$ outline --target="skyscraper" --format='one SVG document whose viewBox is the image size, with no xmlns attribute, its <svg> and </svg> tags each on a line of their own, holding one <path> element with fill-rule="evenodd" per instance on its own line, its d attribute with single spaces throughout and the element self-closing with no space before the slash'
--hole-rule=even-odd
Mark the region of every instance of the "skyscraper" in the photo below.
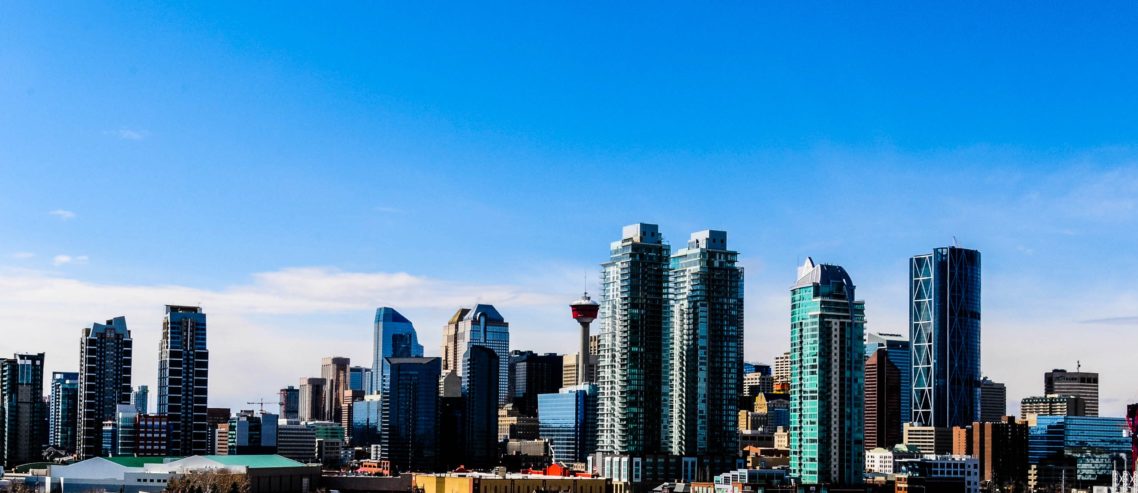
<svg viewBox="0 0 1138 493">
<path fill-rule="evenodd" d="M 295 420 L 299 419 L 300 400 L 300 393 L 299 389 L 293 386 L 280 389 L 279 396 L 280 414 L 280 418 L 286 420 Z"/>
<path fill-rule="evenodd" d="M 491 348 L 484 346 L 472 346 L 466 351 L 465 364 L 469 383 L 463 392 L 466 422 L 465 458 L 467 466 L 476 469 L 486 469 L 496 465 L 497 454 L 498 422 L 499 369 L 498 354 Z"/>
<path fill-rule="evenodd" d="M 985 376 L 981 381 L 980 390 L 980 417 L 979 421 L 983 423 L 994 422 L 1000 422 L 1006 415 L 1006 389 L 1003 383 L 994 382 Z"/>
<path fill-rule="evenodd" d="M 1076 396 L 1082 398 L 1085 403 L 1085 415 L 1093 417 L 1098 416 L 1099 406 L 1099 374 L 1090 372 L 1068 372 L 1062 369 L 1056 369 L 1045 373 L 1044 384 L 1044 393 Z"/>
<path fill-rule="evenodd" d="M 855 286 L 846 271 L 840 266 L 815 263 L 808 257 L 798 271 L 798 279 L 791 291 L 790 412 L 791 474 L 803 484 L 827 484 L 846 485 L 861 484 L 864 471 L 864 323 L 864 303 L 855 299 Z"/>
<path fill-rule="evenodd" d="M 431 471 L 435 469 L 439 458 L 437 442 L 438 408 L 438 386 L 441 362 L 439 358 L 388 358 L 388 380 L 389 390 L 384 395 L 382 403 L 383 411 L 381 437 L 383 458 L 390 461 L 393 472 L 418 471 Z"/>
<path fill-rule="evenodd" d="M 540 394 L 538 398 L 539 434 L 541 438 L 549 441 L 553 461 L 566 463 L 585 462 L 587 456 L 596 450 L 596 386 L 591 384 L 562 388 L 558 393 Z"/>
<path fill-rule="evenodd" d="M 668 283 L 669 296 L 664 325 L 663 387 L 664 447 L 673 455 L 701 457 L 710 460 L 729 457 L 733 460 L 738 453 L 738 399 L 742 383 L 743 343 L 743 304 L 744 286 L 743 269 L 736 265 L 738 253 L 727 249 L 727 235 L 725 231 L 706 230 L 692 234 L 687 246 L 671 256 Z"/>
<path fill-rule="evenodd" d="M 36 354 L 17 354 L 11 359 L 0 360 L 0 410 L 3 435 L 2 452 L 3 464 L 9 468 L 19 465 L 42 460 L 41 452 L 47 440 L 47 407 L 43 399 L 43 387 L 44 353 Z"/>
<path fill-rule="evenodd" d="M 48 445 L 71 452 L 76 451 L 77 439 L 79 374 L 72 372 L 52 372 L 51 387 L 49 402 L 49 432 Z"/>
<path fill-rule="evenodd" d="M 345 391 L 349 390 L 349 376 L 348 369 L 350 365 L 350 359 L 345 357 L 326 357 L 322 359 L 321 376 L 326 382 L 323 398 L 325 414 L 323 420 L 339 423 L 343 422 L 343 396 Z"/>
<path fill-rule="evenodd" d="M 778 355 L 774 358 L 773 371 L 773 378 L 776 383 L 783 382 L 789 382 L 790 376 L 790 352 L 785 352 L 784 354 Z"/>
<path fill-rule="evenodd" d="M 947 427 L 966 426 L 979 419 L 981 368 L 981 257 L 979 251 L 954 247 L 935 248 L 932 253 L 912 257 L 910 264 L 910 339 L 912 347 L 912 421 L 921 426 Z"/>
<path fill-rule="evenodd" d="M 325 402 L 324 399 L 327 383 L 325 379 L 321 378 L 313 378 L 304 378 L 300 380 L 298 393 L 299 405 L 298 413 L 300 421 L 319 421 L 326 420 Z"/>
<path fill-rule="evenodd" d="M 131 403 L 132 388 L 132 339 L 124 317 L 117 317 L 103 324 L 95 323 L 84 329 L 81 341 L 81 358 L 79 375 L 78 442 L 76 452 L 82 458 L 94 457 L 113 444 L 102 444 L 103 435 L 102 430 L 104 421 L 117 419 L 118 406 Z"/>
<path fill-rule="evenodd" d="M 131 394 L 130 404 L 135 408 L 135 410 L 139 415 L 148 414 L 148 403 L 149 389 L 147 385 L 139 385 Z"/>
<path fill-rule="evenodd" d="M 887 349 L 879 348 L 871 354 L 865 364 L 865 427 L 864 436 L 866 449 L 871 450 L 878 447 L 890 449 L 902 441 L 902 425 L 901 402 L 906 395 L 902 391 L 900 370 L 892 361 Z"/>
<path fill-rule="evenodd" d="M 910 342 L 904 335 L 894 333 L 866 332 L 866 352 L 867 358 L 880 347 L 886 349 L 891 363 L 897 367 L 900 373 L 899 388 L 899 396 L 901 403 L 900 413 L 901 423 L 908 422 L 912 419 L 911 404 L 912 387 L 911 382 L 912 373 L 911 368 L 911 360 L 912 356 Z"/>
<path fill-rule="evenodd" d="M 602 265 L 602 291 L 600 299 L 600 332 L 598 381 L 599 393 L 598 426 L 598 451 L 610 454 L 648 454 L 660 452 L 663 440 L 660 411 L 663 383 L 663 331 L 665 311 L 665 286 L 668 275 L 670 247 L 664 243 L 656 225 L 642 223 L 623 227 L 621 239 L 610 244 L 610 260 Z"/>
<path fill-rule="evenodd" d="M 372 371 L 373 385 L 368 393 L 382 392 L 385 387 L 383 383 L 383 376 L 385 372 L 385 358 L 394 357 L 423 357 L 423 346 L 418 343 L 417 334 L 411 321 L 391 307 L 381 307 L 376 310 L 373 335 L 374 349 Z"/>
<path fill-rule="evenodd" d="M 209 452 L 209 426 L 207 420 L 208 394 L 209 353 L 207 345 L 207 332 L 206 315 L 199 307 L 167 305 L 160 348 L 157 412 L 167 416 L 169 427 L 167 453 L 178 456 L 203 455 Z"/>
<path fill-rule="evenodd" d="M 351 366 L 348 370 L 348 390 L 361 392 L 363 394 L 373 393 L 372 388 L 374 381 L 373 373 L 371 367 Z"/>
<path fill-rule="evenodd" d="M 563 379 L 562 368 L 563 356 L 554 353 L 538 354 L 531 351 L 515 351 L 510 354 L 508 391 L 510 400 L 515 410 L 524 416 L 536 416 L 538 394 L 555 393 L 561 388 Z"/>
<path fill-rule="evenodd" d="M 472 309 L 460 308 L 444 329 L 443 364 L 443 372 L 455 371 L 460 378 L 463 391 L 470 385 L 468 374 L 468 353 L 470 347 L 479 346 L 488 347 L 497 353 L 499 366 L 499 390 L 497 398 L 500 405 L 509 402 L 508 384 L 509 380 L 509 325 L 493 305 L 479 304 Z"/>
</svg>

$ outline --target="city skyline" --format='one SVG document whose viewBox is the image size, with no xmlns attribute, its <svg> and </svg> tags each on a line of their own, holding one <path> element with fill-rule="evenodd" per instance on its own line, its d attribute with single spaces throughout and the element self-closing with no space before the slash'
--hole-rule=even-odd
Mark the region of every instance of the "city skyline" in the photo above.
<svg viewBox="0 0 1138 493">
<path fill-rule="evenodd" d="M 789 349 L 786 287 L 807 255 L 843 266 L 856 274 L 870 332 L 908 333 L 908 259 L 954 243 L 984 252 L 983 374 L 1007 386 L 1008 412 L 1015 415 L 1021 398 L 1043 394 L 1041 374 L 1056 368 L 1099 373 L 1101 415 L 1119 417 L 1138 393 L 1125 379 L 1129 348 L 1138 342 L 1138 294 L 1127 274 L 1138 269 L 1138 149 L 1137 54 L 1120 43 L 1130 28 L 1106 6 L 988 6 L 980 18 L 948 8 L 938 13 L 944 25 L 928 26 L 926 12 L 912 8 L 753 6 L 701 14 L 663 9 L 636 25 L 597 20 L 585 7 L 545 6 L 524 14 L 461 8 L 449 13 L 381 8 L 306 16 L 198 6 L 140 6 L 128 12 L 94 4 L 58 9 L 7 4 L 0 20 L 0 66 L 9 67 L 0 94 L 0 183 L 8 185 L 0 201 L 0 324 L 7 327 L 0 354 L 46 352 L 46 373 L 77 370 L 80 330 L 95 320 L 126 316 L 135 342 L 132 383 L 157 389 L 157 358 L 164 304 L 200 306 L 210 314 L 211 376 L 209 404 L 239 408 L 319 372 L 320 358 L 336 354 L 367 366 L 376 307 L 391 306 L 414 322 L 427 356 L 437 356 L 442 327 L 458 307 L 492 303 L 510 323 L 511 347 L 542 352 L 576 352 L 578 326 L 563 313 L 585 288 L 599 294 L 600 266 L 619 227 L 641 221 L 657 224 L 675 250 L 691 231 L 727 230 L 746 275 L 744 358 L 768 363 Z M 800 201 L 805 188 L 833 191 L 826 200 Z M 478 241 L 455 242 L 456 230 L 484 233 Z M 848 18 L 877 28 L 849 30 Z M 1055 25 L 1072 34 L 1058 42 Z M 247 351 L 273 341 L 273 351 Z"/>
</svg>

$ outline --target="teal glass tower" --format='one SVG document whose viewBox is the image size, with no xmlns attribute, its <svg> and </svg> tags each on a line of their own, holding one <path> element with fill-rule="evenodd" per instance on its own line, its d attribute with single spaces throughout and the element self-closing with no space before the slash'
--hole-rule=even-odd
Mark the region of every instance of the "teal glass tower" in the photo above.
<svg viewBox="0 0 1138 493">
<path fill-rule="evenodd" d="M 791 475 L 804 485 L 854 485 L 863 483 L 864 460 L 864 302 L 855 301 L 855 287 L 846 271 L 840 266 L 815 263 L 808 257 L 798 271 L 798 280 L 791 290 L 790 413 L 790 461 Z"/>
</svg>

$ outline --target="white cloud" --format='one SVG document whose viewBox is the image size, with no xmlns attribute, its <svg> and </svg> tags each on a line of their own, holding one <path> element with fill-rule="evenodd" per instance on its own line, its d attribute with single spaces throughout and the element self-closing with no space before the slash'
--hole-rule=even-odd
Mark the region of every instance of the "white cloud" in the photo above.
<svg viewBox="0 0 1138 493">
<path fill-rule="evenodd" d="M 61 209 L 57 209 L 48 212 L 49 215 L 55 216 L 63 220 L 68 220 L 76 218 L 76 213 L 72 211 L 68 210 Z"/>
<path fill-rule="evenodd" d="M 33 258 L 35 254 L 31 252 L 15 252 L 9 255 L 11 258 L 21 260 Z"/>
<path fill-rule="evenodd" d="M 74 263 L 79 264 L 87 263 L 88 259 L 87 255 L 73 256 L 61 254 L 53 257 L 52 264 L 56 266 L 60 266 Z"/>
</svg>

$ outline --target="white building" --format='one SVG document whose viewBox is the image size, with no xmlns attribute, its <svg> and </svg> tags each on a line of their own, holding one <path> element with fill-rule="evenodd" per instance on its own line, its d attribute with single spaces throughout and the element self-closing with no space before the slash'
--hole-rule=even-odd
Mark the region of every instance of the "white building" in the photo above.
<svg viewBox="0 0 1138 493">
<path fill-rule="evenodd" d="M 866 456 L 865 469 L 867 473 L 893 474 L 894 470 L 893 465 L 894 456 L 893 451 L 882 448 L 876 448 L 865 452 Z"/>
</svg>

